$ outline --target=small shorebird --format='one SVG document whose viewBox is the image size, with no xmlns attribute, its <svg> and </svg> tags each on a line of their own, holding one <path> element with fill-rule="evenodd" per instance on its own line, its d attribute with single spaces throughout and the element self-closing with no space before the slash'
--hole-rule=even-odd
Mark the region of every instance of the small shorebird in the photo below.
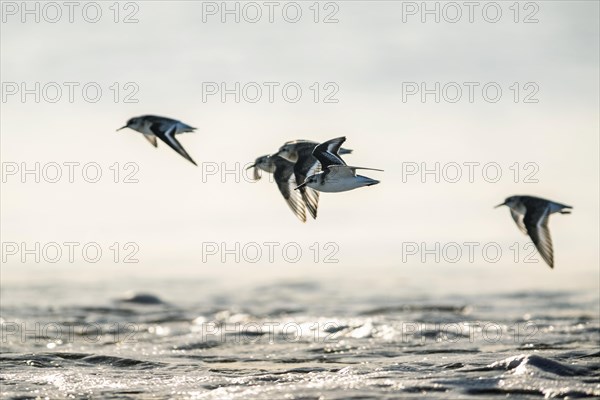
<svg viewBox="0 0 600 400">
<path fill-rule="evenodd" d="M 175 135 L 186 132 L 193 132 L 196 128 L 190 126 L 177 120 L 164 117 L 149 115 L 143 115 L 145 116 L 135 117 L 128 120 L 126 125 L 116 130 L 118 131 L 127 127 L 143 134 L 146 139 L 155 147 L 157 147 L 157 142 L 156 138 L 158 138 L 168 145 L 179 154 L 195 165 L 197 165 L 194 161 L 188 154 L 180 143 L 176 140 Z"/>
<path fill-rule="evenodd" d="M 570 214 L 571 206 L 532 196 L 517 195 L 506 198 L 503 203 L 496 206 L 496 208 L 505 205 L 510 208 L 511 215 L 518 227 L 523 233 L 528 234 L 544 261 L 552 268 L 554 267 L 553 254 L 553 246 L 548 225 L 548 221 L 550 214 L 558 212 L 562 214 Z"/>
<path fill-rule="evenodd" d="M 306 209 L 304 200 L 301 194 L 293 189 L 297 184 L 294 174 L 294 163 L 276 155 L 266 155 L 257 158 L 254 164 L 249 166 L 247 169 L 254 168 L 254 179 L 257 180 L 261 178 L 260 174 L 260 170 L 274 174 L 274 178 L 280 192 L 293 212 L 302 222 L 306 222 Z"/>
<path fill-rule="evenodd" d="M 339 154 L 341 146 L 346 139 L 345 137 L 339 137 L 320 144 L 314 148 L 312 155 L 318 160 L 321 165 L 322 172 L 316 173 L 307 177 L 303 183 L 295 189 L 301 189 L 305 186 L 324 192 L 340 192 L 352 190 L 361 187 L 374 185 L 380 182 L 379 181 L 360 175 L 356 175 L 356 170 L 362 169 L 366 170 L 383 171 L 378 169 L 348 166 L 341 158 Z"/>
<path fill-rule="evenodd" d="M 276 154 L 281 157 L 294 163 L 294 172 L 296 181 L 299 185 L 303 183 L 308 176 L 315 174 L 321 171 L 321 165 L 317 159 L 312 154 L 314 149 L 320 143 L 302 139 L 287 142 L 282 145 Z M 319 192 L 303 185 L 299 190 L 311 215 L 316 220 L 319 197 Z M 348 154 L 353 153 L 351 149 L 339 148 L 339 154 Z"/>
</svg>

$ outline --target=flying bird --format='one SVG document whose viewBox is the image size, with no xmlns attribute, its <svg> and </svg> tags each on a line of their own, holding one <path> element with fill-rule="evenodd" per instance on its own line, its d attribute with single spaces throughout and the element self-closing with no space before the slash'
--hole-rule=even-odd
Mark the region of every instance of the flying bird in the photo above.
<svg viewBox="0 0 600 400">
<path fill-rule="evenodd" d="M 528 234 L 544 261 L 552 268 L 554 267 L 553 250 L 552 240 L 548 226 L 548 221 L 550 214 L 558 212 L 562 214 L 570 214 L 573 207 L 548 200 L 532 196 L 517 195 L 509 197 L 495 208 L 506 205 L 510 208 L 511 215 L 518 227 L 523 233 Z"/>
<path fill-rule="evenodd" d="M 276 154 L 281 157 L 294 163 L 294 171 L 295 179 L 298 185 L 302 184 L 308 176 L 312 175 L 321 171 L 321 166 L 317 158 L 313 157 L 313 150 L 320 143 L 308 140 L 295 140 L 284 143 L 280 148 Z M 319 192 L 303 185 L 299 190 L 304 200 L 308 210 L 312 217 L 316 219 L 319 197 Z M 350 154 L 353 150 L 341 148 L 339 150 L 339 154 Z"/>
<path fill-rule="evenodd" d="M 157 147 L 157 137 L 183 157 L 195 165 L 197 165 L 174 136 L 186 132 L 193 132 L 196 128 L 190 126 L 180 121 L 164 117 L 149 115 L 143 115 L 145 116 L 135 117 L 128 120 L 126 125 L 116 130 L 118 131 L 127 127 L 143 134 L 146 139 L 155 147 Z"/>
<path fill-rule="evenodd" d="M 379 169 L 349 166 L 343 161 L 339 154 L 342 145 L 346 139 L 345 137 L 339 137 L 317 145 L 312 152 L 312 155 L 319 161 L 322 171 L 308 176 L 303 183 L 299 185 L 296 189 L 301 189 L 306 186 L 322 192 L 340 192 L 352 190 L 361 187 L 374 185 L 379 183 L 379 181 L 363 176 L 355 174 L 357 170 L 361 169 L 366 170 L 383 171 Z"/>
<path fill-rule="evenodd" d="M 255 180 L 260 179 L 260 170 L 274 174 L 274 178 L 280 192 L 293 212 L 302 222 L 306 222 L 306 205 L 300 192 L 293 190 L 297 184 L 294 174 L 294 163 L 276 155 L 266 155 L 257 158 L 254 163 L 246 169 L 254 168 L 254 176 Z"/>
</svg>

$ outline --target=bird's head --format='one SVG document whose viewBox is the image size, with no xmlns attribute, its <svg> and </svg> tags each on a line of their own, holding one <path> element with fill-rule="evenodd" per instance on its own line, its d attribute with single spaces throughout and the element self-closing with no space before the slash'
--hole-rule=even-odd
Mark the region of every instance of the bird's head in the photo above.
<svg viewBox="0 0 600 400">
<path fill-rule="evenodd" d="M 506 198 L 504 202 L 494 207 L 497 208 L 505 205 L 508 206 L 510 208 L 515 208 L 520 199 L 520 196 L 512 196 L 507 198 Z"/>
<path fill-rule="evenodd" d="M 118 131 L 126 128 L 130 128 L 136 130 L 141 127 L 143 122 L 141 117 L 136 117 L 129 119 L 126 124 L 126 125 L 116 130 Z"/>
<path fill-rule="evenodd" d="M 251 169 L 249 168 L 254 168 L 253 176 L 254 180 L 260 180 L 261 176 L 260 171 L 262 170 L 271 173 L 273 173 L 275 169 L 275 166 L 271 155 L 263 155 L 265 156 L 258 157 L 253 164 L 247 167 L 246 170 Z"/>
</svg>

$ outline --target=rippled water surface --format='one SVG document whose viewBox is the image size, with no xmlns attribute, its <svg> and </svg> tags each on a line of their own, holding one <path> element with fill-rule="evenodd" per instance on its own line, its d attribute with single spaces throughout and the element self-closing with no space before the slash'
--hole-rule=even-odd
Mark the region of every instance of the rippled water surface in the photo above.
<svg viewBox="0 0 600 400">
<path fill-rule="evenodd" d="M 284 281 L 233 291 L 216 290 L 210 283 L 188 282 L 138 283 L 147 290 L 125 295 L 119 287 L 85 284 L 71 286 L 15 285 L 3 289 L 1 376 L 2 398 L 100 398 L 271 398 L 309 399 L 418 398 L 481 398 L 513 396 L 533 398 L 600 397 L 598 295 L 592 292 L 518 292 L 481 296 L 379 294 L 372 290 L 354 290 L 308 281 Z M 39 306 L 40 295 L 48 300 Z"/>
</svg>

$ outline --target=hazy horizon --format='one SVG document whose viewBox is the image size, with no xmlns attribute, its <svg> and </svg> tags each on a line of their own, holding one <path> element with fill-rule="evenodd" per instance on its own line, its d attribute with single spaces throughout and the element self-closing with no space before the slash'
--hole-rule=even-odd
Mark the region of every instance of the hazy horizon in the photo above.
<svg viewBox="0 0 600 400">
<path fill-rule="evenodd" d="M 22 181 L 19 175 L 8 175 L 2 185 L 2 239 L 3 243 L 97 242 L 104 252 L 101 262 L 91 264 L 79 256 L 75 262 L 22 262 L 17 255 L 8 256 L 2 263 L 2 285 L 7 288 L 39 270 L 40 277 L 101 279 L 109 271 L 117 277 L 211 276 L 217 281 L 275 279 L 334 279 L 343 273 L 401 290 L 407 276 L 426 287 L 430 278 L 464 290 L 478 282 L 510 282 L 527 289 L 598 288 L 599 267 L 599 113 L 598 2 L 539 2 L 538 23 L 515 23 L 507 4 L 501 22 L 489 23 L 476 14 L 476 22 L 420 22 L 418 14 L 402 22 L 401 3 L 352 1 L 338 3 L 337 23 L 314 23 L 312 12 L 304 2 L 301 22 L 221 22 L 217 14 L 202 22 L 202 3 L 183 2 L 166 9 L 158 2 L 138 2 L 137 24 L 114 23 L 107 3 L 101 21 L 95 24 L 81 20 L 25 24 L 10 14 L 2 25 L 2 83 L 26 84 L 57 82 L 97 83 L 104 91 L 98 103 L 84 101 L 79 90 L 71 104 L 65 95 L 54 104 L 44 95 L 38 104 L 30 94 L 23 103 L 17 93 L 2 100 L 1 153 L 3 167 L 67 162 L 98 163 L 103 175 L 98 183 L 87 183 L 79 174 L 71 184 L 64 175 L 58 183 Z M 231 175 L 219 176 L 226 169 L 239 171 L 256 157 L 274 152 L 286 141 L 300 138 L 321 141 L 344 135 L 353 154 L 344 157 L 349 164 L 384 169 L 367 175 L 382 181 L 379 185 L 345 193 L 321 195 L 318 219 L 300 224 L 268 178 L 255 183 Z M 531 194 L 574 206 L 573 214 L 550 217 L 556 267 L 522 262 L 529 238 L 519 232 L 506 208 L 492 208 L 513 194 Z M 132 116 L 155 114 L 176 118 L 199 129 L 177 137 L 199 166 L 195 167 L 160 142 L 156 150 L 133 130 L 114 132 Z M 304 257 L 294 264 L 280 256 L 273 262 L 221 261 L 218 254 L 203 261 L 202 245 L 224 242 L 227 248 L 265 242 L 298 243 Z M 432 247 L 437 243 L 498 243 L 504 252 L 495 264 L 478 255 L 473 263 L 465 255 L 457 262 L 422 262 L 417 254 L 403 260 L 402 245 L 417 243 Z M 405 174 L 414 165 L 432 167 L 437 161 L 441 166 L 498 163 L 503 177 L 493 184 L 477 173 L 472 184 L 464 177 L 457 183 Z M 255 103 L 211 96 L 203 102 L 203 83 L 258 83 L 263 89 L 263 98 Z M 464 96 L 456 103 L 412 96 L 402 100 L 409 83 L 459 83 Z M 282 99 L 279 90 L 273 104 L 267 100 L 264 82 L 297 83 L 304 93 L 296 104 Z M 501 100 L 495 103 L 484 100 L 478 88 L 474 102 L 467 101 L 465 82 L 494 83 L 503 89 Z M 137 243 L 136 264 L 123 263 L 124 248 L 115 264 L 109 247 L 114 243 Z M 339 263 L 325 263 L 325 244 L 334 242 Z M 127 82 L 136 84 L 138 103 L 124 103 Z M 125 183 L 125 163 L 135 163 L 137 183 Z M 535 83 L 537 104 L 522 102 L 533 90 L 525 84 Z M 335 83 L 337 104 L 322 102 Z M 519 262 L 515 263 L 509 246 L 520 245 Z M 115 104 L 111 87 L 116 81 L 121 91 Z M 313 102 L 313 83 L 319 82 L 319 102 Z M 119 163 L 119 183 L 113 183 L 113 164 Z M 514 103 L 512 85 L 518 82 L 520 100 Z M 315 264 L 311 247 L 316 242 L 321 251 Z M 533 169 L 538 183 L 523 182 Z M 519 163 L 519 183 L 514 183 L 514 163 Z M 321 9 L 320 19 L 332 11 Z"/>
</svg>

